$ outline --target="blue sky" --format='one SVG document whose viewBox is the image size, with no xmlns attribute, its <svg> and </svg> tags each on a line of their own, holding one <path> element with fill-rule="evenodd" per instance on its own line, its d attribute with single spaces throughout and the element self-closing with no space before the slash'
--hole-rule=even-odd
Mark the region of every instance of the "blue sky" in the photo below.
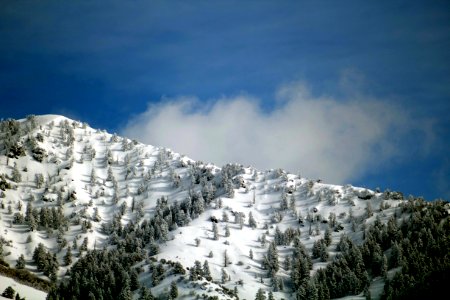
<svg viewBox="0 0 450 300">
<path fill-rule="evenodd" d="M 393 189 L 430 199 L 441 197 L 450 200 L 450 116 L 450 3 L 444 1 L 278 1 L 1 1 L 0 9 L 0 118 L 21 118 L 28 114 L 57 113 L 88 122 L 91 126 L 125 134 L 151 144 L 166 146 L 195 158 L 221 164 L 230 160 L 265 168 L 283 167 L 308 177 L 319 177 L 332 182 Z"/>
</svg>

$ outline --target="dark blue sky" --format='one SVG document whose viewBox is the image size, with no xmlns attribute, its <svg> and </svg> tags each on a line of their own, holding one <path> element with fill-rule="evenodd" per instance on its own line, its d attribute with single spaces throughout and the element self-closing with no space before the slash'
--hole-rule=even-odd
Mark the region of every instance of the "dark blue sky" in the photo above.
<svg viewBox="0 0 450 300">
<path fill-rule="evenodd" d="M 440 197 L 449 198 L 450 156 L 450 2 L 446 1 L 319 1 L 98 1 L 1 1 L 0 7 L 0 118 L 21 118 L 28 114 L 57 113 L 88 122 L 91 126 L 121 132 L 130 119 L 145 111 L 150 103 L 181 96 L 195 96 L 202 101 L 244 94 L 260 99 L 261 108 L 268 114 L 277 106 L 274 95 L 281 85 L 298 80 L 307 82 L 313 94 L 330 96 L 345 101 L 349 86 L 355 86 L 366 95 L 389 102 L 407 111 L 410 117 L 429 126 L 433 138 L 427 153 L 417 153 L 416 145 L 422 143 L 421 137 L 411 132 L 402 143 L 410 143 L 413 154 L 405 152 L 406 159 L 394 158 L 364 172 L 362 177 L 355 180 L 351 184 L 400 190 L 407 194 L 422 195 L 429 199 Z M 354 75 L 350 83 L 342 83 L 342 74 L 349 71 Z"/>
</svg>

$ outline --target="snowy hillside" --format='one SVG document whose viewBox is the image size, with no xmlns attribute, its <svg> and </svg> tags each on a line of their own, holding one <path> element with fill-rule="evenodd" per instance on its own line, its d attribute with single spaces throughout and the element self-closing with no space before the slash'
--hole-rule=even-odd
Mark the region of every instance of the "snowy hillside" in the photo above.
<svg viewBox="0 0 450 300">
<path fill-rule="evenodd" d="M 19 294 L 21 298 L 30 299 L 42 300 L 46 298 L 46 293 L 42 291 L 34 289 L 26 285 L 21 284 L 8 277 L 0 276 L 0 291 L 2 292 L 8 287 L 12 287 Z M 5 298 L 0 296 L 0 299 L 7 299 L 9 298 Z"/>
<path fill-rule="evenodd" d="M 162 298 L 166 297 L 190 299 L 200 296 L 222 299 L 254 299 L 258 292 L 271 292 L 275 299 L 295 299 L 302 289 L 313 288 L 305 281 L 344 252 L 345 237 L 359 246 L 364 242 L 371 226 L 395 225 L 410 215 L 405 210 L 406 201 L 401 193 L 373 191 L 348 185 L 344 186 L 333 185 L 277 170 L 261 171 L 238 165 L 216 166 L 195 161 L 167 149 L 146 145 L 100 130 L 92 129 L 86 124 L 55 115 L 47 115 L 18 120 L 8 120 L 1 123 L 0 166 L 0 214 L 1 258 L 12 267 L 24 268 L 44 279 L 55 282 L 71 275 L 68 271 L 82 257 L 92 261 L 101 261 L 102 257 L 88 256 L 90 250 L 108 249 L 126 257 L 131 271 L 124 282 L 129 290 L 121 289 L 121 298 L 136 297 L 147 291 Z M 365 291 L 377 299 L 381 296 L 385 279 L 393 276 L 396 270 L 382 260 L 392 252 L 390 244 L 381 250 L 379 266 L 369 273 L 371 280 Z M 310 268 L 302 272 L 302 263 L 309 264 Z M 294 272 L 306 274 L 296 278 Z M 363 297 L 362 289 L 356 293 Z"/>
</svg>

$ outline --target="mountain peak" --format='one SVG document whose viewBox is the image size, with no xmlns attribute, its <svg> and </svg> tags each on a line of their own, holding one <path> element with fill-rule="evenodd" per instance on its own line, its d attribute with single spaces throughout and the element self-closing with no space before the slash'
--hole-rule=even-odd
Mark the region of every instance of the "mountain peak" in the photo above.
<svg viewBox="0 0 450 300">
<path fill-rule="evenodd" d="M 303 257 L 308 257 L 306 264 L 311 268 L 302 273 L 306 280 L 344 254 L 342 243 L 365 245 L 367 233 L 372 237 L 371 226 L 381 226 L 393 219 L 405 220 L 405 200 L 400 192 L 374 191 L 349 185 L 341 186 L 308 179 L 277 169 L 263 172 L 237 164 L 229 164 L 219 168 L 213 165 L 191 160 L 167 149 L 146 145 L 103 131 L 92 129 L 81 123 L 59 115 L 43 115 L 20 120 L 34 122 L 34 126 L 1 126 L 0 178 L 1 214 L 0 229 L 5 261 L 11 265 L 16 264 L 45 279 L 63 279 L 72 266 L 84 266 L 73 268 L 72 273 L 87 267 L 86 261 L 106 259 L 92 250 L 101 249 L 121 258 L 132 279 L 134 286 L 143 285 L 157 295 L 166 295 L 168 289 L 173 289 L 173 281 L 186 298 L 194 298 L 202 293 L 222 299 L 230 299 L 237 295 L 251 300 L 259 289 L 274 291 L 275 297 L 289 299 L 300 288 L 294 273 L 300 261 L 291 261 Z M 367 285 L 374 299 L 382 295 L 379 285 Z M 121 272 L 109 276 L 123 277 Z M 102 265 L 109 265 L 112 261 L 103 261 Z M 391 247 L 386 241 L 382 247 Z M 329 292 L 334 295 L 345 295 L 341 293 Z M 77 294 L 81 299 L 88 295 Z"/>
</svg>

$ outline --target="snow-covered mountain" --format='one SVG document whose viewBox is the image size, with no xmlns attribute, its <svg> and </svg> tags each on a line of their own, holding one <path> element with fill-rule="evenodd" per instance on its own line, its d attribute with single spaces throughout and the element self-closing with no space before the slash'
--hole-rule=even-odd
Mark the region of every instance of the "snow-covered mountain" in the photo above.
<svg viewBox="0 0 450 300">
<path fill-rule="evenodd" d="M 276 299 L 295 299 L 316 286 L 304 282 L 344 254 L 345 236 L 356 245 L 363 245 L 373 227 L 394 222 L 396 226 L 412 214 L 405 207 L 418 199 L 405 200 L 400 192 L 374 191 L 349 185 L 339 186 L 287 173 L 281 169 L 264 171 L 232 164 L 220 167 L 187 158 L 168 149 L 152 146 L 92 128 L 85 124 L 56 114 L 2 121 L 0 129 L 0 232 L 3 261 L 13 267 L 23 268 L 48 281 L 71 280 L 84 259 L 96 262 L 102 258 L 88 256 L 89 250 L 116 251 L 128 259 L 127 263 L 132 271 L 124 282 L 128 289 L 119 295 L 110 292 L 114 298 L 140 297 L 139 286 L 161 298 L 174 297 L 176 289 L 179 299 L 206 297 L 251 299 L 269 293 Z M 385 280 L 393 277 L 400 267 L 382 260 L 391 259 L 393 250 L 390 244 L 381 250 L 379 271 L 368 271 L 365 292 L 355 289 L 361 299 L 370 294 L 373 299 L 381 296 Z M 305 278 L 296 278 L 293 272 L 302 273 L 302 256 L 308 256 Z M 350 294 L 327 290 L 328 296 Z M 314 292 L 323 298 L 320 288 Z M 97 291 L 90 291 L 95 299 Z M 321 279 L 315 279 L 318 287 Z"/>
</svg>

